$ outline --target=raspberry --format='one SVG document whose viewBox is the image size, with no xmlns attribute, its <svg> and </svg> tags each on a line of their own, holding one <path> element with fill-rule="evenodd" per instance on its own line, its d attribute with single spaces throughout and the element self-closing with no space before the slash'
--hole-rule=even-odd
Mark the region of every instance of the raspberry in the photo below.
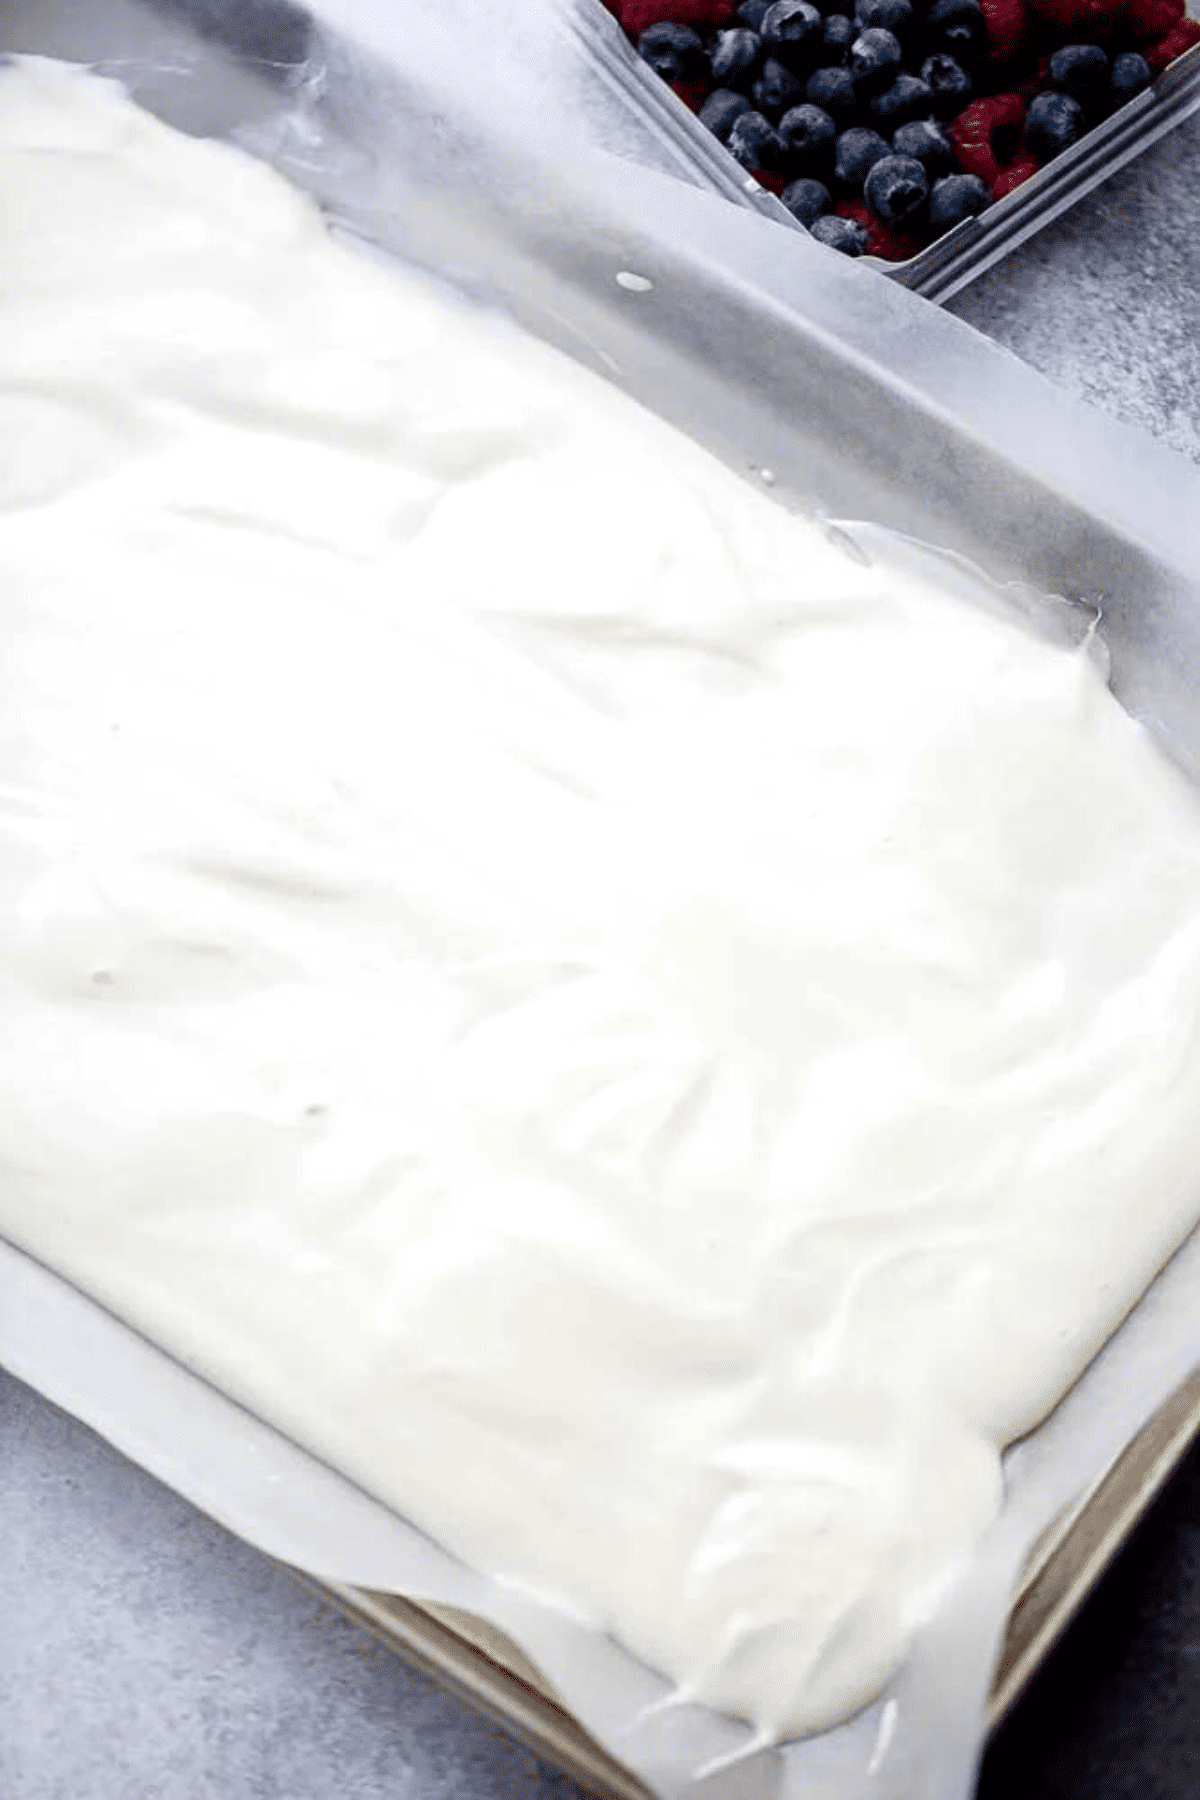
<svg viewBox="0 0 1200 1800">
<path fill-rule="evenodd" d="M 1025 153 L 1016 158 L 997 178 L 992 187 L 993 199 L 1000 200 L 1037 173 L 1039 166 L 1035 160 Z"/>
<path fill-rule="evenodd" d="M 1157 74 L 1187 50 L 1200 41 L 1200 21 L 1185 17 L 1161 40 L 1144 48 L 1143 54 L 1152 71 Z"/>
<path fill-rule="evenodd" d="M 1138 45 L 1157 43 L 1179 23 L 1185 12 L 1185 0 L 1131 0 L 1125 23 L 1125 28 L 1131 41 Z"/>
<path fill-rule="evenodd" d="M 708 94 L 708 85 L 700 81 L 677 80 L 667 84 L 691 111 L 698 112 Z"/>
<path fill-rule="evenodd" d="M 955 144 L 962 169 L 981 178 L 992 188 L 1005 167 L 997 153 L 996 134 L 1018 132 L 1024 120 L 1026 105 L 1019 94 L 1011 92 L 972 102 L 946 127 Z"/>
<path fill-rule="evenodd" d="M 621 0 L 615 9 L 626 32 L 635 38 L 652 25 L 658 23 L 684 24 L 699 30 L 723 24 L 734 14 L 734 0 Z"/>
<path fill-rule="evenodd" d="M 987 110 L 992 134 L 1007 129 L 1018 130 L 1023 123 L 1026 105 L 1015 91 L 997 93 L 979 103 Z"/>
<path fill-rule="evenodd" d="M 755 179 L 761 186 L 777 196 L 781 195 L 790 182 L 790 177 L 788 173 L 777 170 L 754 170 L 753 174 Z"/>
<path fill-rule="evenodd" d="M 988 35 L 990 59 L 996 62 L 1007 62 L 1017 55 L 1024 42 L 1027 25 L 1025 0 L 980 0 Z"/>
<path fill-rule="evenodd" d="M 960 166 L 964 172 L 977 175 L 991 187 L 1001 174 L 1001 166 L 995 157 L 987 140 L 977 141 L 961 138 L 955 133 L 953 120 L 949 128 L 956 145 Z"/>
<path fill-rule="evenodd" d="M 846 200 L 838 203 L 834 210 L 837 216 L 853 219 L 865 228 L 867 235 L 866 254 L 894 262 L 904 261 L 914 256 L 923 248 L 924 239 L 916 233 L 903 231 L 886 225 L 876 217 L 864 200 Z"/>
<path fill-rule="evenodd" d="M 1061 43 L 1091 43 L 1100 42 L 1123 30 L 1128 0 L 1030 0 L 1030 4 L 1043 21 L 1057 32 Z"/>
</svg>

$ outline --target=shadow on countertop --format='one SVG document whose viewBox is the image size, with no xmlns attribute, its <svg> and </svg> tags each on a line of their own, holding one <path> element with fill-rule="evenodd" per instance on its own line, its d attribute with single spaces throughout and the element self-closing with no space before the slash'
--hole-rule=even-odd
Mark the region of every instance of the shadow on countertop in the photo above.
<svg viewBox="0 0 1200 1800">
<path fill-rule="evenodd" d="M 1189 1800 L 1200 1794 L 1200 1451 L 1192 1455 L 1153 1509 L 1138 1534 L 1080 1614 L 1030 1690 L 997 1735 L 984 1761 L 977 1800 Z"/>
</svg>

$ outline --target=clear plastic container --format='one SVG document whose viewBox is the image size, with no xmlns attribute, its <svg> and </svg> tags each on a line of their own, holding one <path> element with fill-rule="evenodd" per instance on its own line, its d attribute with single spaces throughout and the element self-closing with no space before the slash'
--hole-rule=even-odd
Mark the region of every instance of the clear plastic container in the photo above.
<svg viewBox="0 0 1200 1800">
<path fill-rule="evenodd" d="M 862 259 L 902 285 L 938 303 L 950 298 L 1200 108 L 1200 47 L 1198 43 L 1163 70 L 1149 87 L 1087 133 L 1079 142 L 977 218 L 966 220 L 905 262 L 890 262 L 872 256 Z M 777 199 L 748 174 L 677 96 L 639 58 L 602 0 L 566 0 L 573 27 L 611 78 L 643 112 L 658 138 L 674 144 L 697 178 L 714 192 L 758 211 L 795 231 L 802 229 Z M 1200 17 L 1196 0 L 1191 0 L 1190 16 Z"/>
</svg>

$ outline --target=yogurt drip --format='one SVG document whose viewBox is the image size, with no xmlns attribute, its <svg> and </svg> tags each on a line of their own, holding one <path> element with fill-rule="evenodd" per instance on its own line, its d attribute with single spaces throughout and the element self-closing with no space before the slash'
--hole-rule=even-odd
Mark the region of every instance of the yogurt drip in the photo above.
<svg viewBox="0 0 1200 1800">
<path fill-rule="evenodd" d="M 782 1736 L 839 1721 L 879 1690 L 1002 1504 L 999 1448 L 1044 1417 L 1194 1223 L 1200 1071 L 1200 814 L 1194 794 L 1109 694 L 1093 662 L 882 562 L 861 562 L 600 381 L 530 339 L 330 240 L 313 205 L 244 154 L 172 133 L 99 78 L 34 61 L 0 73 L 0 1159 L 0 1229 L 480 1568 L 561 1596 L 698 1698 Z"/>
</svg>

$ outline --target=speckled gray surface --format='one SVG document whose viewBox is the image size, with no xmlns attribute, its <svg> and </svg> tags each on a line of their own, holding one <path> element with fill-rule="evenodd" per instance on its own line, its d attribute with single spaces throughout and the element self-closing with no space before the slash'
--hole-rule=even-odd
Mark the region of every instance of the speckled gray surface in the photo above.
<svg viewBox="0 0 1200 1800">
<path fill-rule="evenodd" d="M 1155 435 L 1200 462 L 1200 114 L 1193 117 L 950 302 L 949 308 L 1077 395 Z"/>
<path fill-rule="evenodd" d="M 191 1508 L 78 1424 L 0 1371 L 0 1794 L 7 1800 L 133 1800 L 144 1795 L 159 1800 L 403 1800 L 418 1796 L 528 1796 L 530 1800 L 571 1800 L 578 1790 L 433 1686 L 403 1669 L 391 1654 L 304 1592 L 288 1575 Z"/>
<path fill-rule="evenodd" d="M 578 1791 L 306 1595 L 290 1579 L 131 1466 L 89 1433 L 0 1372 L 0 1800 L 365 1800 L 451 1796 L 459 1800 L 574 1800 Z M 954 310 L 1069 389 L 1200 459 L 1200 118 L 1161 144 L 953 302 Z M 1195 1463 L 987 1760 L 985 1799 L 1073 1800 L 1103 1792 L 1107 1800 L 1190 1800 L 1200 1787 L 1200 1472 Z"/>
</svg>

